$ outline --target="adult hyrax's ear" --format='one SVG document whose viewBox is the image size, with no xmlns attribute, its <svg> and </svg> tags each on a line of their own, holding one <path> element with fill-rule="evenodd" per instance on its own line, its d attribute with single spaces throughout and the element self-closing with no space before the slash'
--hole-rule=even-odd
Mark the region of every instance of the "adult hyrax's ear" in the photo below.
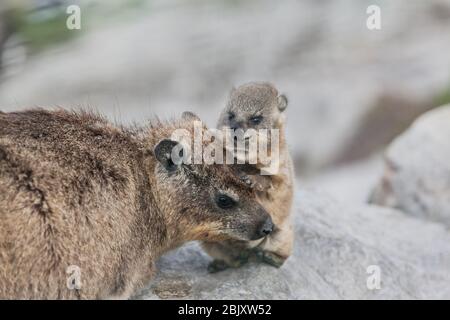
<svg viewBox="0 0 450 320">
<path fill-rule="evenodd" d="M 168 139 L 164 139 L 158 143 L 154 149 L 154 153 L 157 159 L 163 166 L 167 170 L 171 172 L 176 171 L 182 161 L 183 157 L 183 149 L 181 144 L 175 141 Z"/>
<path fill-rule="evenodd" d="M 283 94 L 282 94 L 278 96 L 278 109 L 282 112 L 286 109 L 288 104 L 288 100 L 286 96 Z"/>
<path fill-rule="evenodd" d="M 201 120 L 195 113 L 188 111 L 186 111 L 182 113 L 182 118 L 186 120 L 198 121 L 202 121 Z"/>
</svg>

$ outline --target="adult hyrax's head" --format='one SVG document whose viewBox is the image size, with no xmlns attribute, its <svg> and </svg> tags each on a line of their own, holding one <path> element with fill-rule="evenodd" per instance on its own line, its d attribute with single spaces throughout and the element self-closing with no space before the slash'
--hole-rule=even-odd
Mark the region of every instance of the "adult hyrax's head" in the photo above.
<svg viewBox="0 0 450 320">
<path fill-rule="evenodd" d="M 220 117 L 218 123 L 218 128 L 229 128 L 233 130 L 240 129 L 244 130 L 251 129 L 275 129 L 280 128 L 284 121 L 284 113 L 288 102 L 286 96 L 278 93 L 277 89 L 272 84 L 265 82 L 251 82 L 232 89 L 227 104 Z"/>
<path fill-rule="evenodd" d="M 169 224 L 176 225 L 185 239 L 194 240 L 206 240 L 210 241 L 226 239 L 247 240 L 255 240 L 265 237 L 273 231 L 274 226 L 269 214 L 265 210 L 257 201 L 254 190 L 241 178 L 236 175 L 232 168 L 224 164 L 206 164 L 203 160 L 201 164 L 188 163 L 187 156 L 190 152 L 193 160 L 193 148 L 188 152 L 186 141 L 194 142 L 193 129 L 194 121 L 200 121 L 197 117 L 185 115 L 183 120 L 176 124 L 176 130 L 185 129 L 184 140 L 181 144 L 179 139 L 175 140 L 166 132 L 167 137 L 155 143 L 154 154 L 157 160 L 155 168 L 156 189 L 159 205 L 169 220 Z M 201 125 L 202 132 L 208 129 Z M 203 142 L 201 146 L 205 147 L 207 143 Z"/>
</svg>

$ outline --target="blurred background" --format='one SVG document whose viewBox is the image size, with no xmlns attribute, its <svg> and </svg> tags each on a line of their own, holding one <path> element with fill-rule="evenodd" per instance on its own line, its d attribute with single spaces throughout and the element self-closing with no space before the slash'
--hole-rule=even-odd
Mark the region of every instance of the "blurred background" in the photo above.
<svg viewBox="0 0 450 320">
<path fill-rule="evenodd" d="M 155 115 L 166 117 L 176 116 L 186 110 L 194 111 L 213 128 L 231 87 L 249 81 L 270 81 L 289 97 L 288 116 L 288 137 L 299 183 L 324 189 L 343 201 L 365 201 L 382 169 L 382 149 L 394 138 L 408 127 L 420 114 L 450 101 L 450 0 L 398 0 L 394 1 L 358 0 L 249 0 L 245 1 L 231 0 L 112 0 L 0 0 L 0 111 L 12 111 L 35 107 L 87 108 L 99 111 L 117 123 L 143 122 Z M 66 29 L 67 7 L 73 3 L 81 7 L 81 30 Z M 381 8 L 381 30 L 370 30 L 366 27 L 367 7 L 374 4 Z"/>
</svg>

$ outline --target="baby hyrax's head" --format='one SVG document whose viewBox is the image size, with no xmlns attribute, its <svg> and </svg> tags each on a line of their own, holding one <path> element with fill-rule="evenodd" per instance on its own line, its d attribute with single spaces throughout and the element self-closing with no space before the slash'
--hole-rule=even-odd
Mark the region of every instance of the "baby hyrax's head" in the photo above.
<svg viewBox="0 0 450 320">
<path fill-rule="evenodd" d="M 284 112 L 288 103 L 286 96 L 278 93 L 277 89 L 272 84 L 265 82 L 251 82 L 232 89 L 227 104 L 220 117 L 218 123 L 218 128 L 224 129 L 228 128 L 234 130 L 240 129 L 244 130 L 251 129 L 278 129 L 284 124 Z"/>
<path fill-rule="evenodd" d="M 247 240 L 255 240 L 263 238 L 272 232 L 274 227 L 269 213 L 258 203 L 254 189 L 242 177 L 238 177 L 232 168 L 224 164 L 209 164 L 190 161 L 186 158 L 193 155 L 186 142 L 193 142 L 194 121 L 200 120 L 191 114 L 178 123 L 177 129 L 185 129 L 182 137 L 175 139 L 169 135 L 156 143 L 153 153 L 157 161 L 155 169 L 156 191 L 160 205 L 170 223 L 180 229 L 184 239 L 216 241 L 226 239 Z M 200 130 L 204 131 L 208 129 L 204 127 Z"/>
</svg>

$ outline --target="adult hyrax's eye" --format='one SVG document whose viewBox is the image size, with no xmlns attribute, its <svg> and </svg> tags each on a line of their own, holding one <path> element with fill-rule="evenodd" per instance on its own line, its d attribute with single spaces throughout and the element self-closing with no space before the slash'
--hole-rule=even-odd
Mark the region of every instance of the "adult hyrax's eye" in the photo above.
<svg viewBox="0 0 450 320">
<path fill-rule="evenodd" d="M 236 115 L 232 112 L 229 112 L 228 115 L 228 119 L 231 120 L 229 121 L 234 120 L 235 116 Z"/>
<path fill-rule="evenodd" d="M 232 208 L 236 205 L 236 201 L 230 197 L 224 194 L 218 194 L 216 198 L 216 202 L 219 207 L 223 209 L 228 209 Z"/>
<path fill-rule="evenodd" d="M 261 116 L 254 116 L 249 119 L 250 124 L 255 125 L 257 125 L 261 123 L 263 119 L 263 117 Z"/>
</svg>

